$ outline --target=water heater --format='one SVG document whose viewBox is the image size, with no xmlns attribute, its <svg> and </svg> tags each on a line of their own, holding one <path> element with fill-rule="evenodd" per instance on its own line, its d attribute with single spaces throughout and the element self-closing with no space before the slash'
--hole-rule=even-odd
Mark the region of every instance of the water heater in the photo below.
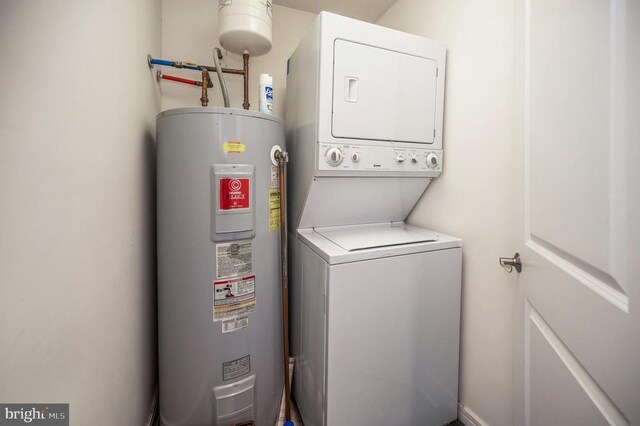
<svg viewBox="0 0 640 426">
<path fill-rule="evenodd" d="M 229 108 L 182 108 L 162 112 L 157 119 L 157 192 L 160 412 L 162 425 L 227 425 L 246 424 L 271 425 L 276 422 L 283 386 L 279 252 L 279 183 L 277 170 L 271 161 L 271 150 L 276 145 L 284 146 L 284 123 L 269 115 Z"/>
<path fill-rule="evenodd" d="M 270 52 L 272 45 L 272 0 L 219 0 L 218 26 L 219 40 L 222 47 L 236 54 L 248 53 L 252 56 L 257 56 Z"/>
</svg>

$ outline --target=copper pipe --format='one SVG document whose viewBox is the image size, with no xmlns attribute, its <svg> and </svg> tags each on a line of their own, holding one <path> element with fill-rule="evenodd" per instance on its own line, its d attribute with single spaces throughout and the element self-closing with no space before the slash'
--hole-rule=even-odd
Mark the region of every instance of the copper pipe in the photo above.
<svg viewBox="0 0 640 426">
<path fill-rule="evenodd" d="M 152 58 L 151 55 L 147 55 L 147 62 L 152 69 L 155 64 L 182 69 L 198 70 L 202 72 L 203 77 L 201 82 L 187 81 L 178 77 L 167 76 L 166 78 L 158 71 L 158 81 L 162 78 L 196 85 L 201 87 L 204 83 L 206 77 L 206 87 L 213 88 L 213 83 L 209 76 L 208 72 L 217 72 L 225 100 L 225 107 L 229 107 L 228 95 L 225 90 L 226 86 L 222 77 L 222 73 L 238 75 L 242 75 L 244 79 L 244 98 L 243 107 L 248 110 L 250 106 L 249 101 L 248 85 L 249 73 L 249 53 L 243 55 L 243 69 L 224 68 L 218 63 L 214 66 L 199 65 L 194 63 L 178 61 L 172 61 L 156 58 Z M 208 106 L 208 98 L 207 91 L 203 87 L 201 99 L 202 106 Z M 221 58 L 222 56 L 218 48 L 218 57 Z M 218 67 L 220 71 L 218 74 Z"/>
<path fill-rule="evenodd" d="M 249 101 L 249 54 L 244 52 L 243 57 L 243 63 L 244 85 L 244 96 L 243 109 L 248 110 L 250 106 Z"/>
<path fill-rule="evenodd" d="M 211 83 L 212 87 L 212 83 L 209 77 L 208 71 L 206 69 L 202 69 L 202 76 L 201 89 L 202 87 L 201 96 L 201 105 L 204 107 L 208 106 L 208 100 L 209 102 L 207 91 L 207 89 Z"/>
<path fill-rule="evenodd" d="M 234 69 L 221 67 L 221 71 L 224 73 L 239 75 L 244 75 L 244 70 L 240 69 Z M 198 66 L 202 69 L 206 69 L 208 71 L 213 72 L 217 72 L 216 67 L 212 66 Z"/>
<path fill-rule="evenodd" d="M 244 75 L 245 73 L 244 69 L 239 69 L 227 68 L 221 67 L 221 72 L 226 73 L 240 75 Z M 216 67 L 214 66 L 206 66 L 202 65 L 190 64 L 190 66 L 200 69 L 200 70 L 205 69 L 211 72 L 217 72 Z M 185 68 L 184 64 L 178 61 L 174 67 L 177 68 Z M 194 68 L 189 68 L 192 69 Z"/>
<path fill-rule="evenodd" d="M 244 75 L 246 71 L 238 69 L 221 68 L 221 69 L 223 73 L 227 73 L 239 75 Z M 207 70 L 215 72 L 216 71 L 215 67 L 207 67 L 209 66 L 205 67 Z"/>
<path fill-rule="evenodd" d="M 287 242 L 287 238 L 286 185 L 286 164 L 288 161 L 288 152 L 277 151 L 275 155 L 278 163 L 279 177 L 280 201 L 280 247 L 281 269 L 282 316 L 283 342 L 283 356 L 285 391 L 285 420 L 291 420 L 291 414 L 290 385 L 289 374 L 289 331 L 288 326 L 289 320 L 288 315 L 288 270 L 287 255 L 288 251 Z"/>
<path fill-rule="evenodd" d="M 239 75 L 244 75 L 245 71 L 241 69 L 237 69 L 227 68 L 221 67 L 221 71 L 224 73 Z M 214 66 L 210 66 L 198 65 L 196 66 L 200 69 L 205 69 L 208 71 L 213 72 L 217 72 L 216 67 Z M 177 68 L 185 68 L 183 67 L 174 67 Z"/>
</svg>

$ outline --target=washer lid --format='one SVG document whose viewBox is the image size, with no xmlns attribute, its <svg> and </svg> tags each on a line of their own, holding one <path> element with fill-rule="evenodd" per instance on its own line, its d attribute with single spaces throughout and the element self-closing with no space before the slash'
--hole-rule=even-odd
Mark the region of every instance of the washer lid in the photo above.
<svg viewBox="0 0 640 426">
<path fill-rule="evenodd" d="M 350 252 L 360 250 L 417 243 L 438 241 L 438 234 L 428 230 L 414 227 L 410 227 L 403 223 L 393 223 L 386 226 L 363 226 L 339 227 L 315 228 L 315 232 L 346 250 Z"/>
</svg>

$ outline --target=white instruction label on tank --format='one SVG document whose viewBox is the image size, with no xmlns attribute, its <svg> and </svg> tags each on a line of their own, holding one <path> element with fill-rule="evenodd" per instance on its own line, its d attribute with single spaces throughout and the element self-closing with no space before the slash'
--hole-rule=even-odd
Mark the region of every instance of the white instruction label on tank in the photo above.
<svg viewBox="0 0 640 426">
<path fill-rule="evenodd" d="M 221 321 L 239 317 L 255 311 L 256 302 L 255 295 L 255 275 L 224 280 L 217 280 L 213 282 L 213 321 Z"/>
<path fill-rule="evenodd" d="M 234 318 L 222 321 L 222 333 L 227 333 L 239 330 L 248 327 L 248 316 L 242 316 L 240 317 Z"/>
<path fill-rule="evenodd" d="M 222 366 L 223 372 L 223 381 L 228 381 L 246 374 L 250 373 L 250 354 L 232 361 L 223 362 Z"/>
<path fill-rule="evenodd" d="M 240 276 L 252 272 L 252 244 L 251 240 L 245 240 L 230 243 L 216 244 L 216 279 Z"/>
</svg>

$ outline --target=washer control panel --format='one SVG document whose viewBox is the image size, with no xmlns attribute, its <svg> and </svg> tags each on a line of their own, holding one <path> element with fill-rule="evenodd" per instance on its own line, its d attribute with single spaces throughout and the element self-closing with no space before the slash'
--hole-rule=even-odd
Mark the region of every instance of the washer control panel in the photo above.
<svg viewBox="0 0 640 426">
<path fill-rule="evenodd" d="M 443 150 L 424 148 L 409 148 L 388 146 L 355 145 L 319 143 L 317 170 L 324 171 L 334 171 L 347 172 L 351 171 L 370 172 L 414 172 L 438 173 L 442 171 Z"/>
</svg>

